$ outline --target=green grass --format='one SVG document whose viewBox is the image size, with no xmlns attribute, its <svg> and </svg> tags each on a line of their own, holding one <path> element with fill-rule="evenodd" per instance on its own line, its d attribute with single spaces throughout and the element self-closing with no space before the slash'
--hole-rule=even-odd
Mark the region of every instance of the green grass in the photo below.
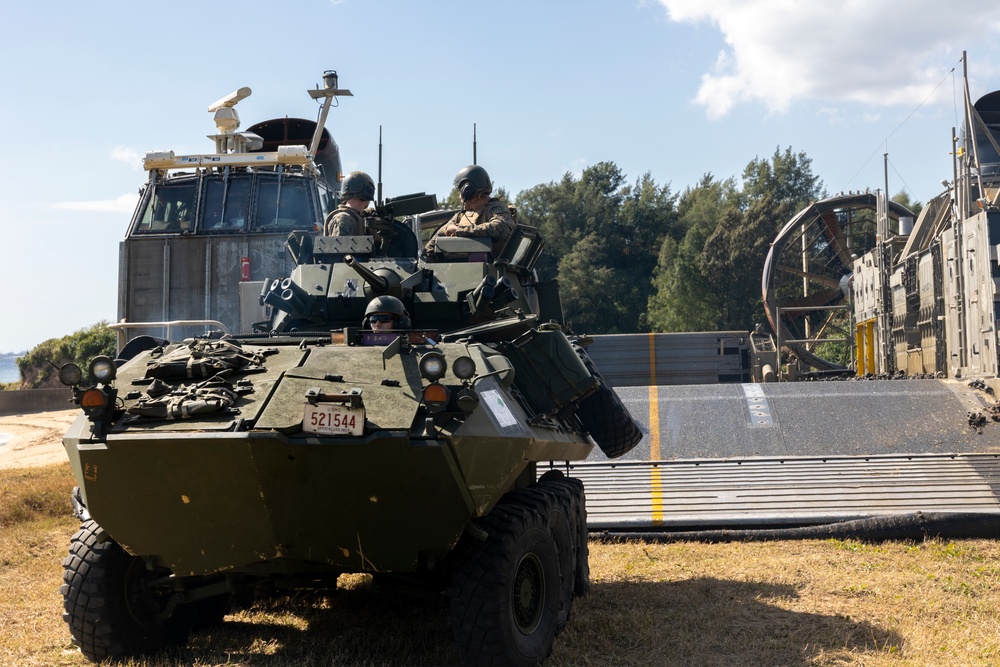
<svg viewBox="0 0 1000 667">
<path fill-rule="evenodd" d="M 828 540 L 760 543 L 591 544 L 592 592 L 575 602 L 572 619 L 558 638 L 546 665 L 837 666 L 984 666 L 1000 664 L 1000 544 L 989 540 L 865 543 L 854 541 Z M 310 666 L 455 665 L 445 599 L 417 600 L 377 586 L 366 575 L 344 575 L 333 593 L 303 593 L 267 600 L 228 617 L 221 627 L 192 637 L 186 646 L 126 664 L 134 667 L 208 665 Z M 61 562 L 77 523 L 69 514 L 69 492 L 74 484 L 67 464 L 27 470 L 0 471 L 0 665 L 89 665 L 73 645 L 61 615 Z"/>
</svg>

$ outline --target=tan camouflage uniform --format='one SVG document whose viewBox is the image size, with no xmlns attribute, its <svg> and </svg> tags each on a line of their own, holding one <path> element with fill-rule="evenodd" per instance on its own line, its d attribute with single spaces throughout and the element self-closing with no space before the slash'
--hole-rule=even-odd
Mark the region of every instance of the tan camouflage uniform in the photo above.
<svg viewBox="0 0 1000 667">
<path fill-rule="evenodd" d="M 345 204 L 341 204 L 327 216 L 324 227 L 324 234 L 327 236 L 348 236 L 365 235 L 365 230 L 364 220 L 361 213 Z"/>
<path fill-rule="evenodd" d="M 492 238 L 492 252 L 494 256 L 499 255 L 515 227 L 515 223 L 506 203 L 492 197 L 483 208 L 470 211 L 461 211 L 455 214 L 443 228 L 450 224 L 454 224 L 458 227 L 457 236 L 484 236 Z M 434 248 L 434 237 L 427 244 L 426 248 L 430 253 Z"/>
</svg>

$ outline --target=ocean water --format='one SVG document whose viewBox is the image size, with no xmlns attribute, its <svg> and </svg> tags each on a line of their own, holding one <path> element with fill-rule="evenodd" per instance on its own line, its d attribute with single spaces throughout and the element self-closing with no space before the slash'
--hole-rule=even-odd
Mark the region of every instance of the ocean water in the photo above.
<svg viewBox="0 0 1000 667">
<path fill-rule="evenodd" d="M 0 383 L 6 383 L 20 380 L 20 376 L 18 368 L 16 364 L 16 357 L 12 356 L 0 356 Z"/>
</svg>

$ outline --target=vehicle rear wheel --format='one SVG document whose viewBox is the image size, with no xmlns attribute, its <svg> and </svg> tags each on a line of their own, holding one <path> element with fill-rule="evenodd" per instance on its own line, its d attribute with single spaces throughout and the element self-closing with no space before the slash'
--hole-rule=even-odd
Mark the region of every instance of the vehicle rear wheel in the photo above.
<svg viewBox="0 0 1000 667">
<path fill-rule="evenodd" d="M 169 603 L 170 591 L 150 586 L 153 581 L 170 574 L 164 569 L 148 571 L 142 558 L 129 555 L 93 521 L 85 522 L 71 540 L 70 553 L 63 561 L 64 573 L 60 591 L 64 599 L 63 619 L 68 623 L 73 641 L 87 658 L 96 662 L 153 652 L 167 645 L 184 642 L 190 630 L 190 617 L 186 614 L 175 614 L 163 621 L 160 617 Z"/>
<path fill-rule="evenodd" d="M 524 507 L 500 504 L 487 516 L 476 521 L 488 536 L 482 540 L 468 533 L 464 534 L 454 552 L 455 561 L 448 593 L 451 600 L 450 621 L 458 650 L 465 665 L 534 666 L 549 655 L 555 637 L 559 613 L 560 583 L 558 553 L 554 538 L 541 515 Z"/>
</svg>

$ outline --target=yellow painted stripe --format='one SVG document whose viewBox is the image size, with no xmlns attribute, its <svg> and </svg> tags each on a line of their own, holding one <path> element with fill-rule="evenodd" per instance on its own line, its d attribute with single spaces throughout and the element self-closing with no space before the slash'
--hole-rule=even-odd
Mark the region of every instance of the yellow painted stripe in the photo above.
<svg viewBox="0 0 1000 667">
<path fill-rule="evenodd" d="M 655 333 L 649 333 L 650 378 L 648 392 L 649 416 L 649 461 L 656 461 L 660 460 L 660 453 L 658 401 L 658 388 L 656 374 Z M 654 526 L 663 525 L 662 482 L 660 468 L 656 466 L 651 466 L 650 471 L 651 509 L 651 521 Z"/>
</svg>

